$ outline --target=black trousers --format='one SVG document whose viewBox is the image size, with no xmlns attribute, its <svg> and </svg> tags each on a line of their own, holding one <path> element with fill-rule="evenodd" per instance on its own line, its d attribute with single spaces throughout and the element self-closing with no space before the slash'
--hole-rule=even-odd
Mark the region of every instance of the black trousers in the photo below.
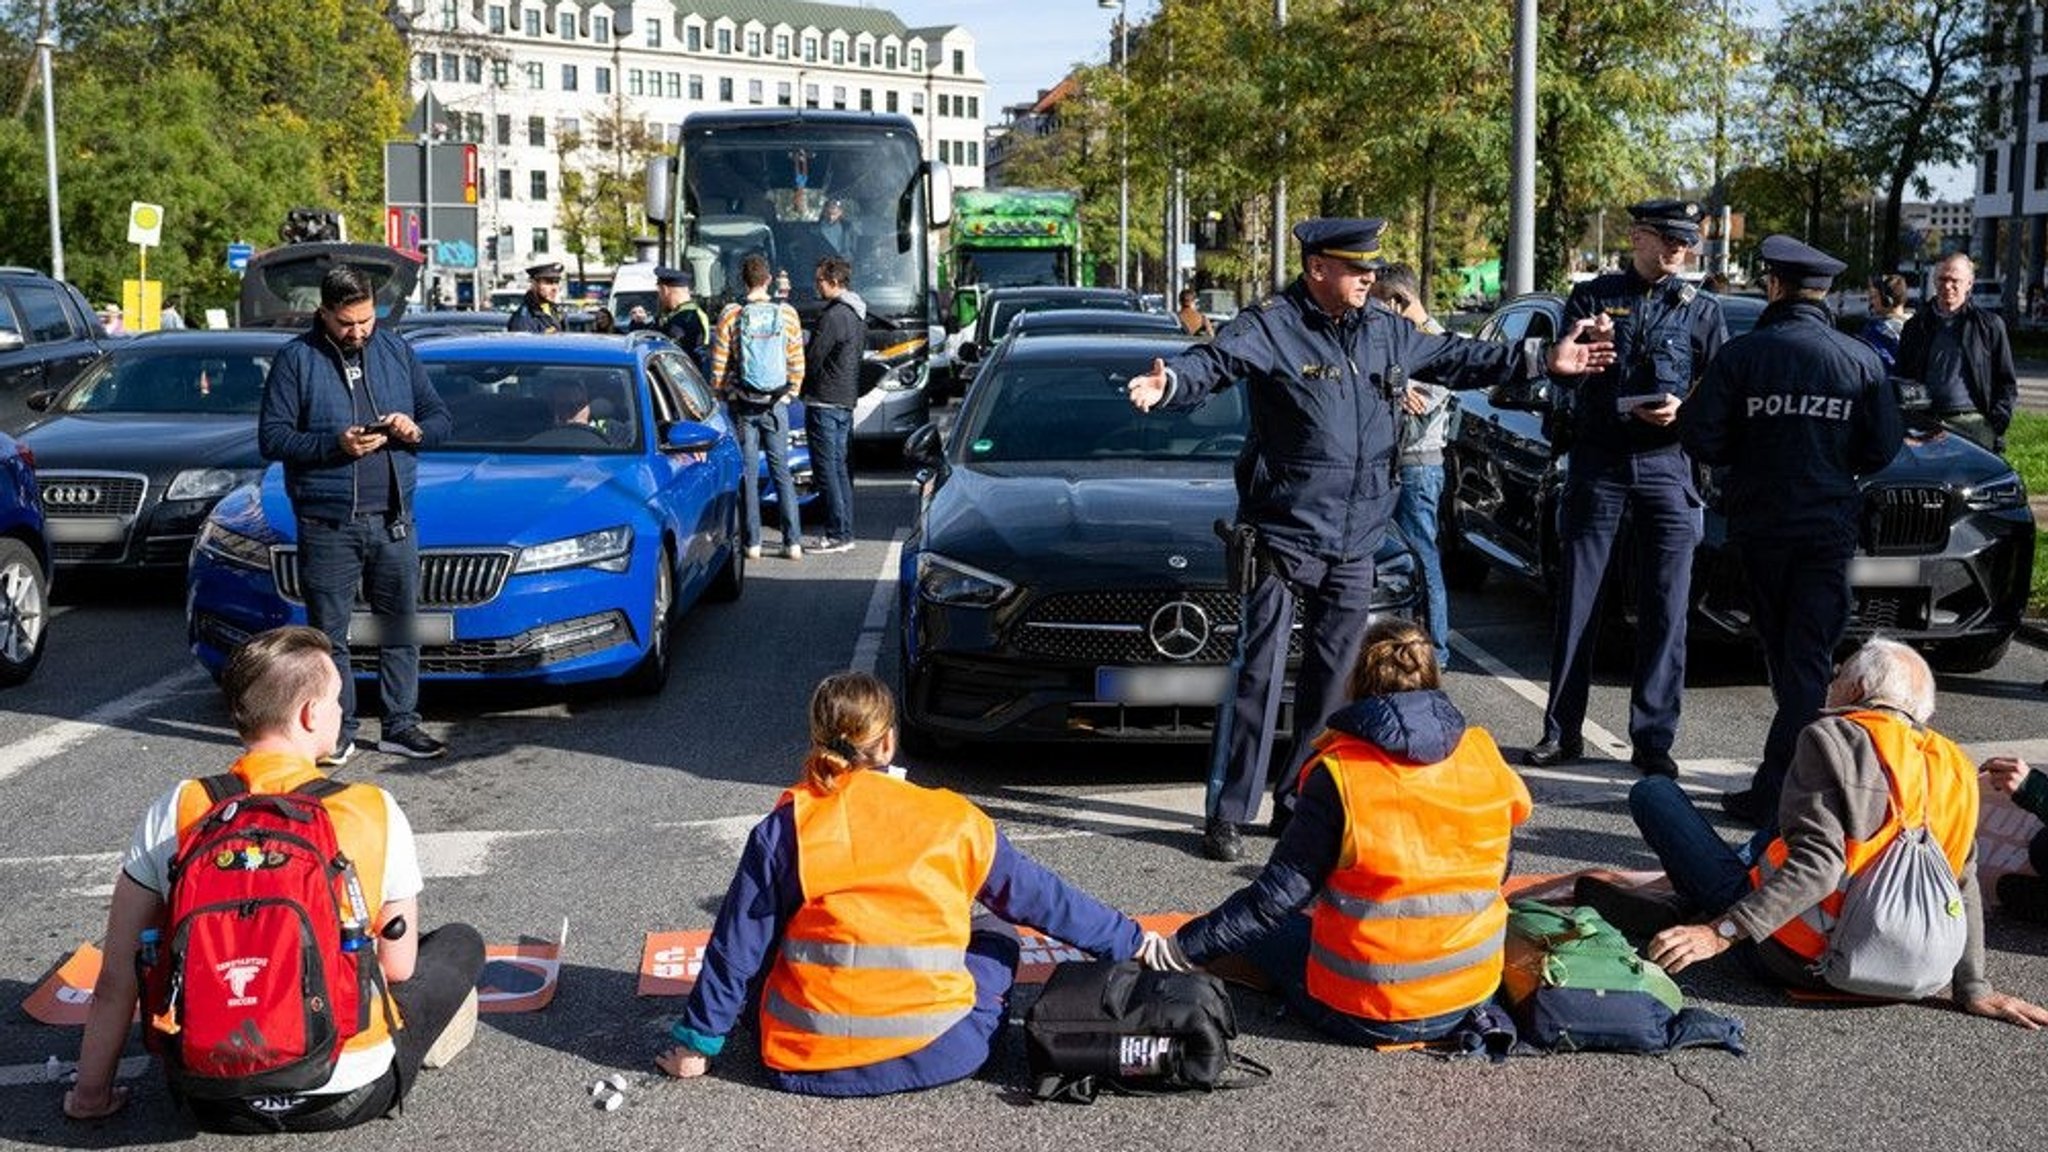
<svg viewBox="0 0 2048 1152">
<path fill-rule="evenodd" d="M 1745 541 L 1741 553 L 1748 584 L 1755 631 L 1762 646 L 1776 709 L 1767 734 L 1763 756 L 1752 783 L 1759 809 L 1773 819 L 1799 732 L 1819 716 L 1833 672 L 1835 650 L 1847 629 L 1852 607 L 1848 571 L 1854 544 L 1805 541 Z"/>
</svg>

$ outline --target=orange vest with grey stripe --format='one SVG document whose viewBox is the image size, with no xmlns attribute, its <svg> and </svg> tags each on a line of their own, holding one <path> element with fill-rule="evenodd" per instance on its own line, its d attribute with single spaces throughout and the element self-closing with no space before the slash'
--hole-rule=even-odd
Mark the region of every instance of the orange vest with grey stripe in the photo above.
<svg viewBox="0 0 2048 1152">
<path fill-rule="evenodd" d="M 319 800 L 328 813 L 339 848 L 354 864 L 370 914 L 370 924 L 381 927 L 389 814 L 383 792 L 370 784 L 352 784 Z M 288 792 L 323 775 L 312 761 L 283 752 L 249 752 L 231 766 L 231 771 L 242 779 L 252 793 L 275 794 Z M 369 1025 L 344 1042 L 344 1052 L 369 1050 L 390 1041 L 394 1026 L 403 1027 L 398 1005 L 386 989 L 382 1012 L 368 1012 Z M 195 779 L 181 782 L 177 803 L 177 824 L 180 850 L 195 825 L 211 806 L 204 785 Z"/>
<path fill-rule="evenodd" d="M 953 792 L 923 788 L 872 770 L 850 772 L 830 794 L 804 785 L 786 791 L 781 802 L 792 804 L 802 905 L 788 923 L 763 992 L 759 1017 L 763 1062 L 780 1071 L 820 1071 L 867 1066 L 918 1051 L 968 1015 L 975 1001 L 975 984 L 965 965 L 972 909 L 994 863 L 996 832 L 990 818 Z"/>
<path fill-rule="evenodd" d="M 1852 879 L 1868 867 L 1908 824 L 1919 825 L 1921 815 L 1959 881 L 1975 839 L 1979 810 L 1976 766 L 1952 741 L 1928 729 L 1919 728 L 1895 713 L 1870 710 L 1843 714 L 1867 733 L 1889 780 L 1891 803 L 1887 819 L 1867 840 L 1845 839 L 1843 873 L 1835 888 L 1823 900 L 1778 928 L 1770 937 L 1797 956 L 1817 962 L 1823 954 Z M 1749 873 L 1753 889 L 1761 887 L 1786 864 L 1788 848 L 1782 835 L 1772 841 Z"/>
<path fill-rule="evenodd" d="M 1304 778 L 1319 763 L 1332 775 L 1344 809 L 1345 827 L 1337 866 L 1325 881 L 1311 915 L 1312 937 L 1306 972 L 1306 989 L 1317 1001 L 1348 1014 L 1376 1021 L 1409 1021 L 1460 1011 L 1490 999 L 1501 981 L 1507 906 L 1501 891 L 1514 827 L 1526 819 L 1532 806 L 1526 787 L 1504 762 L 1488 733 L 1472 727 L 1448 759 L 1425 767 L 1402 762 L 1367 741 L 1328 732 L 1318 742 L 1320 757 L 1303 769 Z"/>
</svg>

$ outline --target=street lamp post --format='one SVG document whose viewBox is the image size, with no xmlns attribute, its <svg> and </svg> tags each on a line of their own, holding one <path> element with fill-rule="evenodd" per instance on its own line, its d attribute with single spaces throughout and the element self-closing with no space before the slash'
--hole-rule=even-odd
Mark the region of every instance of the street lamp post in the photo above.
<svg viewBox="0 0 2048 1152">
<path fill-rule="evenodd" d="M 1120 109 L 1120 178 L 1118 232 L 1118 287 L 1128 290 L 1130 286 L 1129 251 L 1129 186 L 1128 111 Z M 1127 81 L 1128 28 L 1127 19 L 1127 0 L 1098 0 L 1099 8 L 1117 10 L 1118 42 L 1118 71 L 1121 89 Z M 1127 102 L 1129 96 L 1126 90 L 1122 95 Z"/>
<path fill-rule="evenodd" d="M 54 0 L 46 0 L 44 30 L 35 43 L 38 50 L 44 117 L 47 191 L 51 252 L 51 276 L 60 281 L 66 279 L 62 238 L 53 88 L 52 54 L 57 45 L 54 24 Z"/>
</svg>

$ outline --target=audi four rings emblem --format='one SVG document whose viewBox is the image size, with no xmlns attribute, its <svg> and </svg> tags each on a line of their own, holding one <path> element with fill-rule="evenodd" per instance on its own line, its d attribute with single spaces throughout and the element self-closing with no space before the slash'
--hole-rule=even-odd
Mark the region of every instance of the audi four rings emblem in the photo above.
<svg viewBox="0 0 2048 1152">
<path fill-rule="evenodd" d="M 60 484 L 47 487 L 42 492 L 45 503 L 58 506 L 77 507 L 96 505 L 102 501 L 102 490 L 95 485 L 72 484 Z"/>
<path fill-rule="evenodd" d="M 1147 625 L 1147 635 L 1155 650 L 1169 659 L 1184 660 L 1195 656 L 1208 641 L 1211 628 L 1210 621 L 1205 611 L 1195 604 L 1182 599 L 1164 605 L 1154 612 Z"/>
</svg>

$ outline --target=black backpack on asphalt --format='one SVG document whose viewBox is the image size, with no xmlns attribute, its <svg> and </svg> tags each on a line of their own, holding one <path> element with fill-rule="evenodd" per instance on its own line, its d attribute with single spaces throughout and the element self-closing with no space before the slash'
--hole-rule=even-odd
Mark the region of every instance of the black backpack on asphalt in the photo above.
<svg viewBox="0 0 2048 1152">
<path fill-rule="evenodd" d="M 1229 1050 L 1237 1033 L 1232 1002 L 1220 979 L 1206 973 L 1171 973 L 1146 970 L 1136 962 L 1061 962 L 1024 1018 L 1026 1045 L 1035 1099 L 1090 1103 L 1104 1090 L 1127 1095 L 1240 1087 L 1271 1075 L 1268 1067 Z"/>
</svg>

